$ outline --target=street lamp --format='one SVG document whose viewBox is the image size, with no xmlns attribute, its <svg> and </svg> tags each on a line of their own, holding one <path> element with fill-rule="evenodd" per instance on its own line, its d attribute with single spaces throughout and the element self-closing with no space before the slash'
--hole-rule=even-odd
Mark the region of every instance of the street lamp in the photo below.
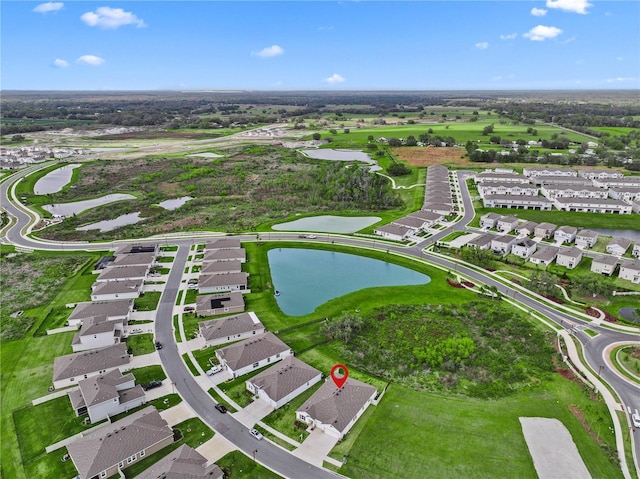
<svg viewBox="0 0 640 479">
<path fill-rule="evenodd" d="M 259 450 L 255 449 L 252 452 L 254 461 L 256 461 L 256 455 L 258 451 Z"/>
</svg>

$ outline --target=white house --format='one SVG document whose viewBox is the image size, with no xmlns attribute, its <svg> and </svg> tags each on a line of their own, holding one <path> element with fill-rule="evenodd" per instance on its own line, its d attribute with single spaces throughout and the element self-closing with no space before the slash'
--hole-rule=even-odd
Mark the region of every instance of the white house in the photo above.
<svg viewBox="0 0 640 479">
<path fill-rule="evenodd" d="M 104 374 L 117 368 L 122 371 L 130 369 L 129 365 L 130 361 L 130 356 L 127 352 L 127 347 L 125 343 L 120 343 L 105 348 L 86 351 L 57 357 L 54 359 L 53 376 L 53 386 L 57 389 L 75 385 L 81 380 L 100 374 Z"/>
<path fill-rule="evenodd" d="M 511 216 L 504 216 L 497 220 L 497 227 L 496 225 L 497 230 L 503 233 L 507 233 L 513 230 L 517 226 L 519 222 L 518 218 Z"/>
<path fill-rule="evenodd" d="M 421 219 L 424 223 L 426 228 L 430 227 L 442 220 L 443 216 L 439 214 L 429 211 L 425 211 L 419 210 L 414 212 L 409 215 L 411 217 L 415 217 Z"/>
<path fill-rule="evenodd" d="M 557 226 L 553 224 L 547 222 L 543 222 L 536 226 L 534 231 L 535 237 L 546 239 L 552 238 Z"/>
<path fill-rule="evenodd" d="M 233 273 L 240 273 L 242 270 L 242 263 L 236 259 L 232 261 L 209 261 L 203 262 L 200 271 L 200 275 L 216 274 Z"/>
<path fill-rule="evenodd" d="M 486 182 L 478 183 L 477 188 L 480 195 L 482 197 L 489 195 L 505 195 L 520 196 L 524 195 L 529 196 L 538 196 L 538 186 L 533 185 L 518 183 Z"/>
<path fill-rule="evenodd" d="M 625 175 L 623 173 L 615 170 L 610 170 L 594 169 L 590 170 L 584 169 L 580 169 L 578 172 L 579 176 L 592 180 L 596 179 L 600 180 L 605 179 L 614 179 L 621 178 Z"/>
<path fill-rule="evenodd" d="M 598 198 L 554 198 L 554 204 L 557 209 L 562 211 L 583 212 L 609 213 L 618 214 L 631 214 L 632 210 L 632 206 L 624 201 L 608 198 L 596 199 Z"/>
<path fill-rule="evenodd" d="M 594 246 L 597 241 L 598 237 L 598 233 L 594 231 L 585 229 L 579 231 L 576 235 L 575 242 L 576 246 L 584 248 L 590 248 Z"/>
<path fill-rule="evenodd" d="M 619 273 L 619 278 L 621 279 L 628 280 L 636 284 L 640 283 L 640 260 L 624 260 L 621 265 Z"/>
<path fill-rule="evenodd" d="M 544 246 L 531 255 L 529 259 L 530 262 L 536 264 L 546 266 L 550 264 L 554 261 L 558 254 L 559 248 L 552 246 Z"/>
<path fill-rule="evenodd" d="M 205 251 L 213 250 L 230 249 L 241 249 L 241 243 L 239 238 L 231 237 L 224 237 L 222 238 L 215 239 L 206 243 L 205 247 Z"/>
<path fill-rule="evenodd" d="M 500 215 L 495 213 L 487 213 L 483 215 L 482 215 L 480 219 L 480 227 L 483 228 L 495 228 L 499 219 L 503 216 Z"/>
<path fill-rule="evenodd" d="M 92 287 L 91 297 L 92 301 L 107 301 L 123 299 L 133 299 L 138 298 L 144 284 L 143 280 L 115 280 L 113 281 L 107 281 L 95 282 Z"/>
<path fill-rule="evenodd" d="M 550 199 L 563 198 L 590 198 L 601 199 L 609 197 L 609 192 L 605 189 L 600 188 L 593 186 L 585 186 L 569 184 L 553 184 L 549 185 L 541 185 L 541 193 Z"/>
<path fill-rule="evenodd" d="M 577 228 L 570 226 L 560 226 L 554 233 L 554 241 L 562 243 L 570 243 L 574 241 L 577 233 Z"/>
<path fill-rule="evenodd" d="M 245 293 L 249 293 L 248 284 L 248 273 L 242 272 L 238 273 L 212 274 L 204 275 L 200 276 L 198 284 L 199 294 L 229 292 L 237 291 Z M 220 250 L 223 251 L 233 251 L 231 250 Z"/>
<path fill-rule="evenodd" d="M 606 252 L 613 255 L 620 256 L 624 255 L 631 244 L 631 242 L 629 239 L 621 237 L 613 237 L 609 242 L 606 247 Z"/>
<path fill-rule="evenodd" d="M 506 235 L 501 235 L 503 236 L 494 237 L 491 242 L 491 248 L 494 253 L 503 254 L 510 254 L 513 245 L 517 240 L 516 236 Z"/>
<path fill-rule="evenodd" d="M 489 208 L 506 208 L 548 211 L 553 208 L 553 202 L 544 197 L 538 196 L 523 196 L 501 195 L 486 195 L 483 199 L 483 206 Z"/>
<path fill-rule="evenodd" d="M 245 308 L 244 295 L 240 292 L 229 292 L 210 295 L 200 295 L 196 297 L 196 316 L 201 317 L 212 316 L 222 314 L 230 314 L 243 312 Z"/>
<path fill-rule="evenodd" d="M 630 176 L 626 177 L 611 179 L 594 179 L 593 182 L 594 185 L 602 188 L 631 187 L 640 187 L 640 176 Z"/>
<path fill-rule="evenodd" d="M 467 242 L 466 246 L 480 249 L 485 250 L 490 248 L 492 240 L 495 236 L 489 233 L 478 235 L 478 236 Z"/>
<path fill-rule="evenodd" d="M 234 378 L 281 360 L 293 354 L 291 349 L 283 342 L 272 333 L 269 332 L 222 348 L 215 351 L 216 356 L 219 362 Z"/>
<path fill-rule="evenodd" d="M 265 333 L 265 328 L 254 312 L 249 312 L 207 321 L 199 323 L 199 332 L 205 340 L 207 347 L 245 339 Z"/>
<path fill-rule="evenodd" d="M 115 256 L 113 260 L 108 266 L 134 266 L 138 265 L 143 266 L 153 266 L 155 263 L 156 256 L 155 252 L 151 252 L 147 253 L 136 253 L 120 254 Z"/>
<path fill-rule="evenodd" d="M 514 231 L 520 235 L 527 236 L 528 236 L 534 233 L 535 229 L 535 228 L 538 224 L 532 221 L 524 221 L 526 222 L 522 223 L 515 227 Z"/>
<path fill-rule="evenodd" d="M 502 182 L 517 183 L 521 183 L 525 184 L 529 182 L 529 179 L 526 177 L 516 173 L 510 173 L 482 172 L 484 173 L 477 174 L 475 178 L 477 183 L 490 182 Z"/>
<path fill-rule="evenodd" d="M 410 215 L 394 220 L 393 223 L 394 224 L 412 229 L 413 230 L 418 231 L 424 229 L 428 227 L 425 221 L 420 218 L 413 216 Z"/>
<path fill-rule="evenodd" d="M 78 326 L 86 319 L 93 317 L 106 316 L 108 320 L 124 319 L 128 320 L 130 314 L 133 308 L 133 300 L 129 299 L 112 301 L 101 301 L 77 303 L 68 320 L 69 326 Z"/>
<path fill-rule="evenodd" d="M 640 187 L 614 187 L 606 190 L 611 198 L 616 199 L 623 201 L 627 203 L 632 203 L 636 201 L 640 201 Z"/>
<path fill-rule="evenodd" d="M 204 252 L 203 262 L 216 261 L 239 261 L 242 263 L 246 262 L 246 251 L 243 249 L 218 249 L 214 250 L 208 250 Z"/>
<path fill-rule="evenodd" d="M 124 331 L 125 320 L 122 319 L 110 320 L 105 316 L 96 316 L 84 319 L 79 332 L 75 334 L 72 343 L 72 348 L 74 352 L 84 351 L 90 349 L 103 348 L 121 342 Z"/>
<path fill-rule="evenodd" d="M 640 242 L 636 242 L 633 247 L 632 253 L 634 257 L 639 258 L 640 258 Z"/>
<path fill-rule="evenodd" d="M 536 242 L 528 238 L 517 239 L 513 245 L 510 253 L 525 259 L 530 257 L 536 250 L 537 246 Z"/>
<path fill-rule="evenodd" d="M 95 376 L 79 381 L 78 388 L 68 393 L 73 409 L 77 416 L 88 414 L 91 424 L 102 420 L 130 410 L 145 403 L 145 393 L 141 385 L 135 386 L 135 377 L 131 374 L 124 375 L 116 369 L 107 373 Z"/>
<path fill-rule="evenodd" d="M 582 250 L 576 247 L 570 248 L 561 248 L 557 254 L 556 263 L 557 265 L 566 267 L 569 269 L 573 269 L 580 263 L 583 254 Z"/>
<path fill-rule="evenodd" d="M 572 169 L 566 168 L 540 167 L 528 167 L 523 169 L 523 173 L 526 177 L 551 176 L 574 177 L 578 175 L 577 171 Z"/>
<path fill-rule="evenodd" d="M 310 425 L 337 439 L 342 439 L 377 396 L 377 388 L 351 378 L 347 379 L 342 388 L 337 388 L 332 379 L 328 378 L 325 382 L 296 412 L 296 419 Z"/>
<path fill-rule="evenodd" d="M 402 241 L 412 235 L 416 233 L 417 230 L 403 226 L 393 224 L 389 224 L 378 227 L 374 230 L 374 234 L 381 236 L 385 239 L 393 240 L 398 241 Z"/>
<path fill-rule="evenodd" d="M 150 269 L 150 265 L 133 265 L 131 266 L 108 266 L 100 272 L 96 280 L 98 282 L 104 281 L 125 280 L 144 280 L 147 276 Z"/>
<path fill-rule="evenodd" d="M 276 409 L 281 407 L 300 394 L 308 389 L 321 380 L 323 374 L 318 370 L 301 361 L 293 356 L 289 356 L 279 363 L 253 377 L 246 381 L 246 389 L 269 404 Z"/>
<path fill-rule="evenodd" d="M 602 274 L 607 276 L 611 276 L 614 272 L 616 268 L 618 262 L 618 258 L 614 256 L 608 255 L 599 255 L 595 257 L 594 256 L 591 267 L 591 272 Z"/>
<path fill-rule="evenodd" d="M 208 460 L 194 449 L 184 444 L 167 455 L 136 476 L 134 479 L 223 479 L 224 474 L 221 468 L 214 463 L 207 465 Z"/>
</svg>

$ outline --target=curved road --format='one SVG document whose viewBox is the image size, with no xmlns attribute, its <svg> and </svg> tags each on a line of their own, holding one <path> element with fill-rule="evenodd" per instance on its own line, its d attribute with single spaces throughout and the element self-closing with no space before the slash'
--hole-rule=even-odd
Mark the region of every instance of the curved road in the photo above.
<svg viewBox="0 0 640 479">
<path fill-rule="evenodd" d="M 398 246 L 375 240 L 326 235 L 321 235 L 315 240 L 365 248 L 383 250 L 428 261 L 449 270 L 454 270 L 480 283 L 495 287 L 506 297 L 542 315 L 565 328 L 572 324 L 586 325 L 599 334 L 594 338 L 581 331 L 574 335 L 582 344 L 585 358 L 592 370 L 600 372 L 600 376 L 613 388 L 623 403 L 620 408 L 640 409 L 640 388 L 619 376 L 604 358 L 604 351 L 610 344 L 621 341 L 639 341 L 638 333 L 625 332 L 599 326 L 556 309 L 550 304 L 533 298 L 487 274 L 445 258 L 427 253 L 423 249 L 454 231 L 463 231 L 475 215 L 472 203 L 464 178 L 469 172 L 457 172 L 465 213 L 463 220 L 448 228 L 411 247 Z M 157 311 L 156 324 L 156 338 L 167 346 L 158 352 L 167 375 L 183 398 L 215 431 L 221 434 L 250 456 L 256 451 L 256 460 L 285 477 L 325 478 L 339 476 L 329 471 L 311 465 L 286 451 L 266 441 L 258 441 L 248 434 L 244 426 L 228 414 L 220 414 L 213 407 L 213 399 L 200 388 L 182 360 L 175 345 L 172 327 L 173 311 L 185 264 L 193 238 L 186 238 L 172 241 L 179 249 Z M 18 220 L 3 232 L 7 242 L 26 248 L 52 250 L 66 249 L 83 250 L 113 249 L 113 243 L 57 243 L 34 240 L 25 236 L 33 220 L 24 207 L 11 196 L 10 190 L 16 180 L 44 166 L 38 165 L 20 171 L 5 179 L 0 186 L 1 206 Z M 296 233 L 267 233 L 267 240 L 298 240 Z M 634 440 L 635 458 L 640 457 L 640 440 Z M 240 235 L 242 241 L 255 241 L 256 235 Z M 157 239 L 145 241 L 158 243 Z"/>
</svg>

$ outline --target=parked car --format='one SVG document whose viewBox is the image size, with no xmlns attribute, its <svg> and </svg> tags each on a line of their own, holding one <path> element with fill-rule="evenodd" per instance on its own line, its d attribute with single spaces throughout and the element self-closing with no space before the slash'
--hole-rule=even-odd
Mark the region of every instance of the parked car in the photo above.
<svg viewBox="0 0 640 479">
<path fill-rule="evenodd" d="M 255 438 L 259 440 L 263 439 L 263 435 L 257 430 L 255 429 L 251 429 L 250 432 L 251 435 Z"/>
<path fill-rule="evenodd" d="M 158 350 L 162 349 L 162 345 L 159 341 L 155 341 L 155 346 L 157 350 Z"/>
<path fill-rule="evenodd" d="M 186 312 L 190 312 L 195 310 L 195 307 L 191 306 L 185 306 L 183 310 Z"/>
<path fill-rule="evenodd" d="M 130 333 L 134 334 L 137 333 L 142 333 L 142 329 L 140 328 L 135 328 L 131 330 L 130 329 Z"/>
<path fill-rule="evenodd" d="M 640 414 L 636 413 L 633 413 L 631 417 L 633 426 L 637 428 L 640 428 Z"/>
<path fill-rule="evenodd" d="M 317 237 L 318 236 L 311 234 L 306 235 L 306 238 L 309 239 L 316 239 Z"/>
<path fill-rule="evenodd" d="M 215 405 L 215 408 L 221 413 L 226 413 L 227 411 L 227 409 L 225 405 L 219 403 Z"/>
<path fill-rule="evenodd" d="M 162 386 L 162 381 L 151 381 L 150 383 L 143 385 L 143 389 L 146 391 Z"/>
<path fill-rule="evenodd" d="M 207 375 L 213 375 L 223 371 L 223 367 L 220 365 L 215 365 L 207 371 Z"/>
</svg>

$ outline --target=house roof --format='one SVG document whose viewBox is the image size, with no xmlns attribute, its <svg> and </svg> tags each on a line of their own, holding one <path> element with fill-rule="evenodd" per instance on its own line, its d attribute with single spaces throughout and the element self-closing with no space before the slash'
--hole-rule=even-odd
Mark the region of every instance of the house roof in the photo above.
<svg viewBox="0 0 640 479">
<path fill-rule="evenodd" d="M 517 223 L 518 222 L 518 218 L 514 216 L 503 216 L 497 220 L 500 222 Z"/>
<path fill-rule="evenodd" d="M 521 247 L 530 248 L 537 245 L 537 243 L 529 238 L 524 238 L 516 241 L 516 242 L 513 247 L 517 246 Z"/>
<path fill-rule="evenodd" d="M 537 186 L 527 183 L 519 183 L 500 181 L 485 181 L 478 184 L 477 187 L 478 189 L 483 188 L 498 188 L 502 187 L 510 189 L 516 189 L 514 188 L 525 189 L 536 189 L 537 191 Z"/>
<path fill-rule="evenodd" d="M 147 253 L 134 253 L 122 254 L 116 255 L 114 260 L 111 264 L 111 266 L 150 265 L 155 259 L 155 252 L 151 252 Z"/>
<path fill-rule="evenodd" d="M 207 341 L 236 335 L 253 331 L 264 329 L 264 325 L 259 320 L 255 313 L 249 312 L 208 321 L 200 322 L 199 325 L 200 332 Z"/>
<path fill-rule="evenodd" d="M 450 212 L 452 208 L 452 204 L 439 203 L 429 202 L 425 202 L 423 205 L 422 209 L 424 210 L 431 211 L 443 211 Z"/>
<path fill-rule="evenodd" d="M 483 246 L 489 243 L 493 240 L 495 236 L 489 233 L 485 233 L 471 240 L 467 243 L 467 245 L 474 246 Z"/>
<path fill-rule="evenodd" d="M 557 225 L 546 222 L 544 222 L 537 225 L 536 229 L 552 230 L 554 232 L 557 227 Z"/>
<path fill-rule="evenodd" d="M 493 243 L 494 241 L 498 243 L 509 244 L 515 242 L 517 238 L 515 236 L 507 235 L 502 235 L 500 236 L 491 238 Z"/>
<path fill-rule="evenodd" d="M 640 260 L 636 259 L 625 259 L 627 260 L 623 260 L 621 267 L 627 269 L 629 269 L 635 271 L 640 271 Z"/>
<path fill-rule="evenodd" d="M 66 447 L 79 473 L 81 478 L 90 478 L 126 459 L 128 457 L 174 435 L 172 430 L 154 407 L 150 406 L 107 426 L 101 428 L 71 443 Z"/>
<path fill-rule="evenodd" d="M 598 255 L 593 258 L 592 264 L 593 263 L 598 263 L 604 265 L 613 266 L 617 264 L 618 262 L 618 258 L 614 256 L 608 255 Z"/>
<path fill-rule="evenodd" d="M 130 362 L 130 357 L 127 351 L 127 347 L 125 343 L 120 343 L 104 348 L 96 349 L 58 357 L 54 359 L 53 381 L 65 379 L 125 365 Z"/>
<path fill-rule="evenodd" d="M 134 376 L 131 374 L 122 375 L 119 369 L 115 369 L 102 375 L 93 376 L 78 382 L 79 390 L 84 400 L 84 404 L 88 407 L 118 398 L 119 396 L 118 386 L 122 385 L 135 380 Z M 143 396 L 144 392 L 140 386 L 138 386 Z"/>
<path fill-rule="evenodd" d="M 86 318 L 97 316 L 106 316 L 111 318 L 116 317 L 121 317 L 125 316 L 130 312 L 133 301 L 132 299 L 124 299 L 126 300 L 105 301 L 101 301 L 78 303 L 68 319 L 71 320 L 80 320 Z"/>
<path fill-rule="evenodd" d="M 134 280 L 123 280 L 105 281 L 95 282 L 92 287 L 92 294 L 95 295 L 118 294 L 124 294 L 134 292 L 138 292 L 143 284 L 142 279 L 136 279 Z"/>
<path fill-rule="evenodd" d="M 306 383 L 321 375 L 320 371 L 290 355 L 281 362 L 262 372 L 247 381 L 264 391 L 268 397 L 277 402 L 291 393 Z"/>
<path fill-rule="evenodd" d="M 496 178 L 494 179 L 516 178 L 520 178 L 527 181 L 527 178 L 519 174 L 515 173 L 505 173 L 487 172 L 483 172 L 475 176 L 478 178 L 483 179 Z"/>
<path fill-rule="evenodd" d="M 242 267 L 241 265 L 241 261 L 237 260 L 232 260 L 230 261 L 211 261 L 203 262 L 200 272 L 201 275 L 206 274 L 214 274 L 224 272 L 224 273 L 231 272 L 235 273 L 237 272 L 241 272 Z"/>
<path fill-rule="evenodd" d="M 132 254 L 155 253 L 157 245 L 142 245 L 129 244 L 119 247 L 116 251 L 116 255 L 127 254 Z"/>
<path fill-rule="evenodd" d="M 547 246 L 539 249 L 531 256 L 531 258 L 543 261 L 550 261 L 554 259 L 558 254 L 559 248 L 551 246 Z"/>
<path fill-rule="evenodd" d="M 118 325 L 124 326 L 124 319 L 109 320 L 106 316 L 97 316 L 86 318 L 83 321 L 78 336 L 83 336 L 103 333 L 106 332 L 114 331 Z"/>
<path fill-rule="evenodd" d="M 632 241 L 628 239 L 623 237 L 613 237 L 609 242 L 607 245 L 607 248 L 611 246 L 619 246 L 625 249 L 626 249 L 630 246 L 631 242 Z"/>
<path fill-rule="evenodd" d="M 385 233 L 403 236 L 407 235 L 411 230 L 411 229 L 404 226 L 397 225 L 393 224 L 388 224 L 378 227 L 374 228 L 378 231 Z"/>
<path fill-rule="evenodd" d="M 149 264 L 146 265 L 118 266 L 110 265 L 103 269 L 96 280 L 98 281 L 134 278 L 145 277 L 149 269 Z"/>
<path fill-rule="evenodd" d="M 207 242 L 205 247 L 205 251 L 213 250 L 226 249 L 236 249 L 241 248 L 241 241 L 237 238 L 220 238 Z"/>
<path fill-rule="evenodd" d="M 481 219 L 498 220 L 501 218 L 502 218 L 502 216 L 496 213 L 495 213 L 489 212 L 491 213 L 487 213 L 481 216 Z"/>
<path fill-rule="evenodd" d="M 607 206 L 631 206 L 624 202 L 625 201 L 609 198 L 564 198 L 560 197 L 555 199 L 558 203 L 567 204 L 593 204 Z"/>
<path fill-rule="evenodd" d="M 315 420 L 319 421 L 324 424 L 331 425 L 340 432 L 345 429 L 371 397 L 377 393 L 377 389 L 373 386 L 361 382 L 351 378 L 347 379 L 342 388 L 338 389 L 330 377 L 297 411 L 306 413 Z"/>
<path fill-rule="evenodd" d="M 533 232 L 538 225 L 539 224 L 532 221 L 527 221 L 515 227 L 517 231 L 526 229 L 532 232 Z"/>
<path fill-rule="evenodd" d="M 590 230 L 586 229 L 582 229 L 584 230 L 580 230 L 577 234 L 577 237 L 592 238 L 597 238 L 599 234 L 597 232 Z"/>
<path fill-rule="evenodd" d="M 419 218 L 414 217 L 410 216 L 406 216 L 395 220 L 394 219 L 394 223 L 412 228 L 421 228 L 425 221 Z"/>
<path fill-rule="evenodd" d="M 247 285 L 249 273 L 241 272 L 239 273 L 210 274 L 201 276 L 198 284 L 199 288 L 218 286 L 224 286 Z"/>
<path fill-rule="evenodd" d="M 564 248 L 560 249 L 558 253 L 558 257 L 563 256 L 573 258 L 578 258 L 582 256 L 584 252 L 580 249 L 576 247 L 571 247 L 573 248 Z"/>
<path fill-rule="evenodd" d="M 239 292 L 230 292 L 228 293 L 223 293 L 208 295 L 201 295 L 196 297 L 196 310 L 198 311 L 212 309 L 245 307 L 244 296 Z"/>
<path fill-rule="evenodd" d="M 217 250 L 210 250 L 206 251 L 204 255 L 203 262 L 206 261 L 232 260 L 235 259 L 243 261 L 247 260 L 246 259 L 246 251 L 243 249 L 219 249 Z"/>
<path fill-rule="evenodd" d="M 221 479 L 223 476 L 223 472 L 216 464 L 212 464 L 206 467 L 207 459 L 194 449 L 185 444 L 176 449 L 147 469 L 135 477 L 135 479 L 197 479 L 201 478 L 216 479 Z"/>
<path fill-rule="evenodd" d="M 601 188 L 590 185 L 583 185 L 579 183 L 567 183 L 569 184 L 561 183 L 555 183 L 551 184 L 546 184 L 542 186 L 545 190 L 560 191 L 586 191 L 590 192 L 601 191 L 606 191 Z"/>
<path fill-rule="evenodd" d="M 515 195 L 495 194 L 493 195 L 486 195 L 484 199 L 487 200 L 508 200 L 515 204 L 519 203 L 522 204 L 533 204 L 531 203 L 549 204 L 553 202 L 542 196 L 524 195 Z"/>
<path fill-rule="evenodd" d="M 436 221 L 442 218 L 442 215 L 440 214 L 429 211 L 425 211 L 419 210 L 410 214 L 409 216 L 416 217 L 421 219 L 425 221 Z"/>
<path fill-rule="evenodd" d="M 556 233 L 559 232 L 565 233 L 568 234 L 573 235 L 577 233 L 577 228 L 572 226 L 568 226 L 564 225 L 566 226 L 561 226 L 557 228 Z"/>
<path fill-rule="evenodd" d="M 270 332 L 228 346 L 217 350 L 216 352 L 226 363 L 232 370 L 237 370 L 265 359 L 273 356 L 279 353 L 283 353 L 289 351 L 289 347 L 272 333 Z"/>
</svg>

